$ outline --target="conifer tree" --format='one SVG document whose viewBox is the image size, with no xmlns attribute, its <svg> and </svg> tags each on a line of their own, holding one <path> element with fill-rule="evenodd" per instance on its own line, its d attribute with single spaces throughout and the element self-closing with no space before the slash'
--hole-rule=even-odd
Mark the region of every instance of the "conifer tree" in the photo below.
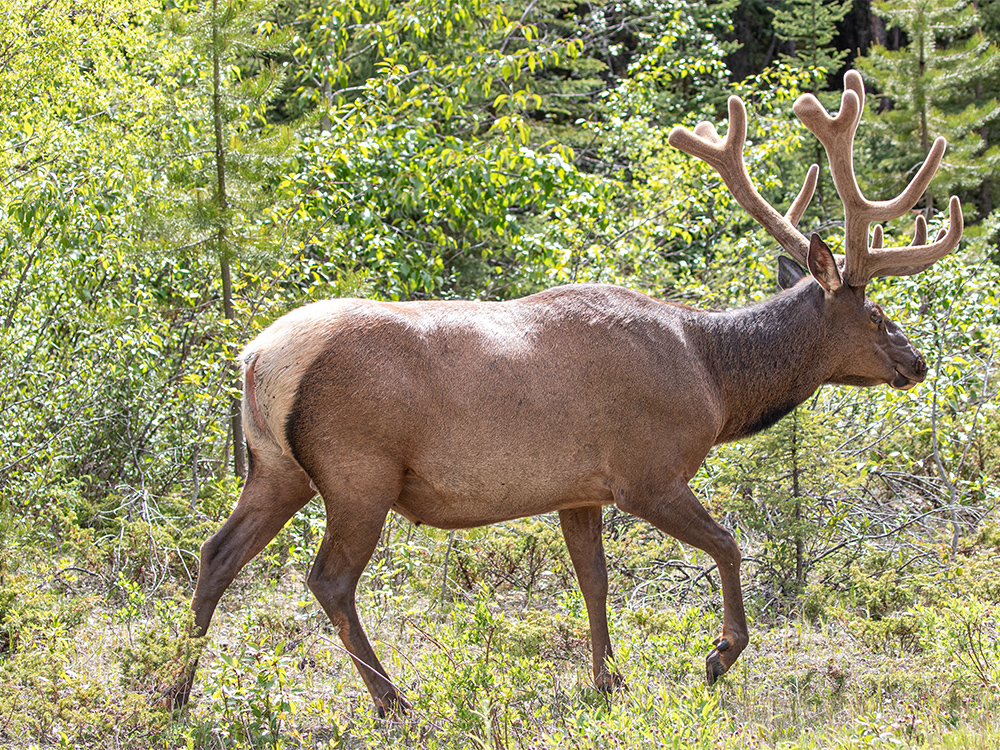
<svg viewBox="0 0 1000 750">
<path fill-rule="evenodd" d="M 826 86 L 828 76 L 837 72 L 843 66 L 849 51 L 830 46 L 836 33 L 836 24 L 842 21 L 851 8 L 851 0 L 785 0 L 782 6 L 774 10 L 773 26 L 778 39 L 788 43 L 791 51 L 783 53 L 778 57 L 792 68 L 808 70 L 810 77 L 810 90 L 817 97 Z"/>
<path fill-rule="evenodd" d="M 857 64 L 882 97 L 868 97 L 874 115 L 865 119 L 886 143 L 879 144 L 874 171 L 893 183 L 879 186 L 889 193 L 897 184 L 906 182 L 925 157 L 936 137 L 945 136 L 949 142 L 947 154 L 926 195 L 926 211 L 932 212 L 936 197 L 959 191 L 977 191 L 982 214 L 990 211 L 989 184 L 1000 165 L 1000 150 L 984 141 L 988 126 L 1000 117 L 1000 107 L 992 89 L 1000 63 L 998 47 L 983 36 L 976 7 L 965 0 L 882 0 L 875 5 L 876 12 L 885 19 L 888 27 L 903 30 L 907 45 L 895 51 L 876 44 Z"/>
<path fill-rule="evenodd" d="M 789 44 L 791 51 L 780 55 L 780 60 L 793 69 L 803 70 L 808 76 L 809 90 L 830 108 L 834 108 L 833 96 L 827 97 L 822 93 L 827 87 L 827 77 L 837 72 L 844 63 L 848 54 L 846 50 L 840 50 L 830 45 L 836 33 L 836 24 L 842 20 L 851 9 L 851 0 L 785 0 L 782 7 L 775 9 L 773 23 L 776 37 Z M 825 215 L 827 211 L 825 200 L 829 194 L 825 187 L 825 181 L 821 174 L 813 204 Z M 821 143 L 814 141 L 812 161 L 822 168 L 825 163 L 825 154 Z"/>
<path fill-rule="evenodd" d="M 806 585 L 813 558 L 820 556 L 836 537 L 845 509 L 838 498 L 829 494 L 830 487 L 847 494 L 860 478 L 840 448 L 841 437 L 822 412 L 800 406 L 771 428 L 735 446 L 719 448 L 719 487 L 728 489 L 728 499 L 722 500 L 726 510 L 736 514 L 736 524 L 741 533 L 755 537 L 756 547 L 754 557 L 777 594 L 789 596 L 801 593 Z"/>
<path fill-rule="evenodd" d="M 290 127 L 274 127 L 267 122 L 267 107 L 279 91 L 283 78 L 280 67 L 272 58 L 289 42 L 290 35 L 262 19 L 272 4 L 269 0 L 204 0 L 199 4 L 184 4 L 167 16 L 167 24 L 189 56 L 175 59 L 168 69 L 173 85 L 174 120 L 164 126 L 164 190 L 158 202 L 149 206 L 152 239 L 168 250 L 185 248 L 203 252 L 218 260 L 221 307 L 226 326 L 232 329 L 237 319 L 234 298 L 233 264 L 242 255 L 267 252 L 270 232 L 265 216 L 274 199 L 274 180 L 267 177 L 290 142 Z M 245 475 L 245 465 L 239 395 L 234 389 L 229 405 L 228 421 L 235 474 Z"/>
</svg>

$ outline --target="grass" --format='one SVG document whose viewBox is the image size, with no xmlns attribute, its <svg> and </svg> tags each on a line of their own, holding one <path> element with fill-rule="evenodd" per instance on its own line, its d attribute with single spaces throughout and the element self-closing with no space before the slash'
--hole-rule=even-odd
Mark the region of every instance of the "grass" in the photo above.
<svg viewBox="0 0 1000 750">
<path fill-rule="evenodd" d="M 447 535 L 398 523 L 391 526 L 360 587 L 359 610 L 382 661 L 414 706 L 406 716 L 380 720 L 332 627 L 302 583 L 316 532 L 307 514 L 246 570 L 227 593 L 206 643 L 188 642 L 190 581 L 184 572 L 184 549 L 166 553 L 170 531 L 135 536 L 132 550 L 97 535 L 61 534 L 58 554 L 19 555 L 0 585 L 0 740 L 6 747 L 251 748 L 870 748 L 1000 748 L 1000 666 L 995 574 L 1000 552 L 987 538 L 953 560 L 927 542 L 920 565 L 900 566 L 878 549 L 865 554 L 833 584 L 812 587 L 798 600 L 771 599 L 749 563 L 745 583 L 752 620 L 752 643 L 733 670 L 713 689 L 702 685 L 703 660 L 719 624 L 721 603 L 710 576 L 690 574 L 704 561 L 637 524 L 609 539 L 612 637 L 628 689 L 607 699 L 592 688 L 586 613 L 554 524 L 536 518 L 457 536 L 450 557 L 448 598 L 440 598 Z M 197 649 L 203 649 L 192 701 L 183 711 L 171 711 L 161 695 Z M 189 544 L 190 530 L 176 530 L 176 544 Z M 132 560 L 111 576 L 115 555 Z"/>
</svg>

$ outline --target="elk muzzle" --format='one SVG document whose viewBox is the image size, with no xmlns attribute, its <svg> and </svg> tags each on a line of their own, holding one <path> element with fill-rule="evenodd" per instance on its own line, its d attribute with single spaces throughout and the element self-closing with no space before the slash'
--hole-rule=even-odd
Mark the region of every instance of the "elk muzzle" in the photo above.
<svg viewBox="0 0 1000 750">
<path fill-rule="evenodd" d="M 927 366 L 921 354 L 915 350 L 912 350 L 913 358 L 911 363 L 907 364 L 897 363 L 895 367 L 895 376 L 890 384 L 894 388 L 900 390 L 907 390 L 925 379 L 927 372 Z"/>
</svg>

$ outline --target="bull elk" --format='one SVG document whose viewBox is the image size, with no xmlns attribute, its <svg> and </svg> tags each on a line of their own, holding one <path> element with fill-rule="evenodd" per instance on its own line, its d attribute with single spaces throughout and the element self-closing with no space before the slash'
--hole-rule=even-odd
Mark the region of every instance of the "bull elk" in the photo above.
<svg viewBox="0 0 1000 750">
<path fill-rule="evenodd" d="M 789 211 L 782 217 L 754 188 L 743 161 L 747 114 L 739 97 L 729 98 L 729 133 L 720 139 L 711 123 L 671 131 L 669 144 L 712 165 L 739 202 L 797 262 L 781 266 L 782 294 L 747 308 L 717 314 L 665 303 L 626 288 L 590 284 L 563 286 L 507 302 L 425 301 L 395 303 L 348 299 L 315 302 L 283 316 L 248 344 L 241 355 L 249 474 L 235 510 L 218 532 L 203 544 L 193 603 L 196 635 L 205 635 L 220 597 L 237 574 L 318 491 L 324 501 L 328 525 L 307 582 L 341 637 L 380 712 L 405 710 L 408 702 L 387 676 L 367 638 L 354 605 L 357 583 L 377 544 L 388 512 L 443 529 L 467 528 L 556 511 L 588 610 L 595 684 L 604 691 L 617 685 L 607 624 L 607 575 L 601 536 L 603 506 L 613 505 L 710 554 L 719 567 L 724 609 L 720 633 L 705 661 L 709 684 L 729 669 L 749 642 L 739 575 L 741 554 L 732 534 L 711 518 L 687 484 L 714 445 L 746 437 L 773 424 L 826 383 L 908 389 L 926 377 L 925 362 L 904 334 L 864 292 L 872 277 L 918 273 L 957 247 L 964 223 L 958 198 L 951 197 L 949 229 L 927 243 L 925 220 L 918 216 L 911 246 L 884 248 L 880 226 L 869 236 L 870 224 L 901 217 L 921 198 L 943 155 L 946 141 L 938 137 L 921 169 L 897 199 L 869 202 L 858 187 L 853 170 L 853 139 L 863 111 L 864 88 L 859 73 L 848 73 L 840 111 L 835 118 L 809 93 L 796 100 L 793 111 L 824 145 L 845 213 L 844 256 L 835 256 L 815 233 L 808 239 L 795 227 L 812 195 L 819 168 L 813 166 Z M 183 694 L 186 699 L 195 672 L 190 671 Z"/>
</svg>

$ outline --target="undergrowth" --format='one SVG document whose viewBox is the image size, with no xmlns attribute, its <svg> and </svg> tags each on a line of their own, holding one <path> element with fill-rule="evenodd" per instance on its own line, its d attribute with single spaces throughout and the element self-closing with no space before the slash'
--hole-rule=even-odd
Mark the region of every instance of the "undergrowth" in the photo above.
<svg viewBox="0 0 1000 750">
<path fill-rule="evenodd" d="M 39 526 L 17 529 L 0 589 L 0 740 L 12 748 L 364 748 L 387 747 L 442 748 L 994 748 L 1000 745 L 1000 730 L 992 719 L 1000 708 L 1000 586 L 996 581 L 1000 538 L 988 525 L 956 554 L 939 538 L 910 538 L 905 548 L 855 550 L 845 567 L 832 556 L 814 571 L 809 587 L 792 600 L 763 597 L 748 539 L 745 584 L 751 619 L 751 646 L 715 688 L 703 686 L 703 660 L 720 623 L 721 601 L 708 560 L 639 524 L 612 518 L 606 536 L 612 589 L 609 605 L 617 666 L 628 687 L 609 697 L 592 688 L 586 612 L 554 519 L 532 519 L 453 535 L 393 520 L 361 583 L 358 608 L 381 660 L 413 706 L 408 714 L 380 720 L 334 629 L 303 583 L 310 556 L 322 532 L 321 510 L 310 506 L 243 572 L 224 597 L 208 638 L 190 640 L 191 562 L 199 538 L 222 521 L 228 504 L 213 496 L 194 513 L 182 503 L 159 506 L 159 517 L 121 517 L 100 508 L 79 508 Z M 170 710 L 170 687 L 196 658 L 200 665 L 191 701 L 183 710 Z"/>
</svg>

